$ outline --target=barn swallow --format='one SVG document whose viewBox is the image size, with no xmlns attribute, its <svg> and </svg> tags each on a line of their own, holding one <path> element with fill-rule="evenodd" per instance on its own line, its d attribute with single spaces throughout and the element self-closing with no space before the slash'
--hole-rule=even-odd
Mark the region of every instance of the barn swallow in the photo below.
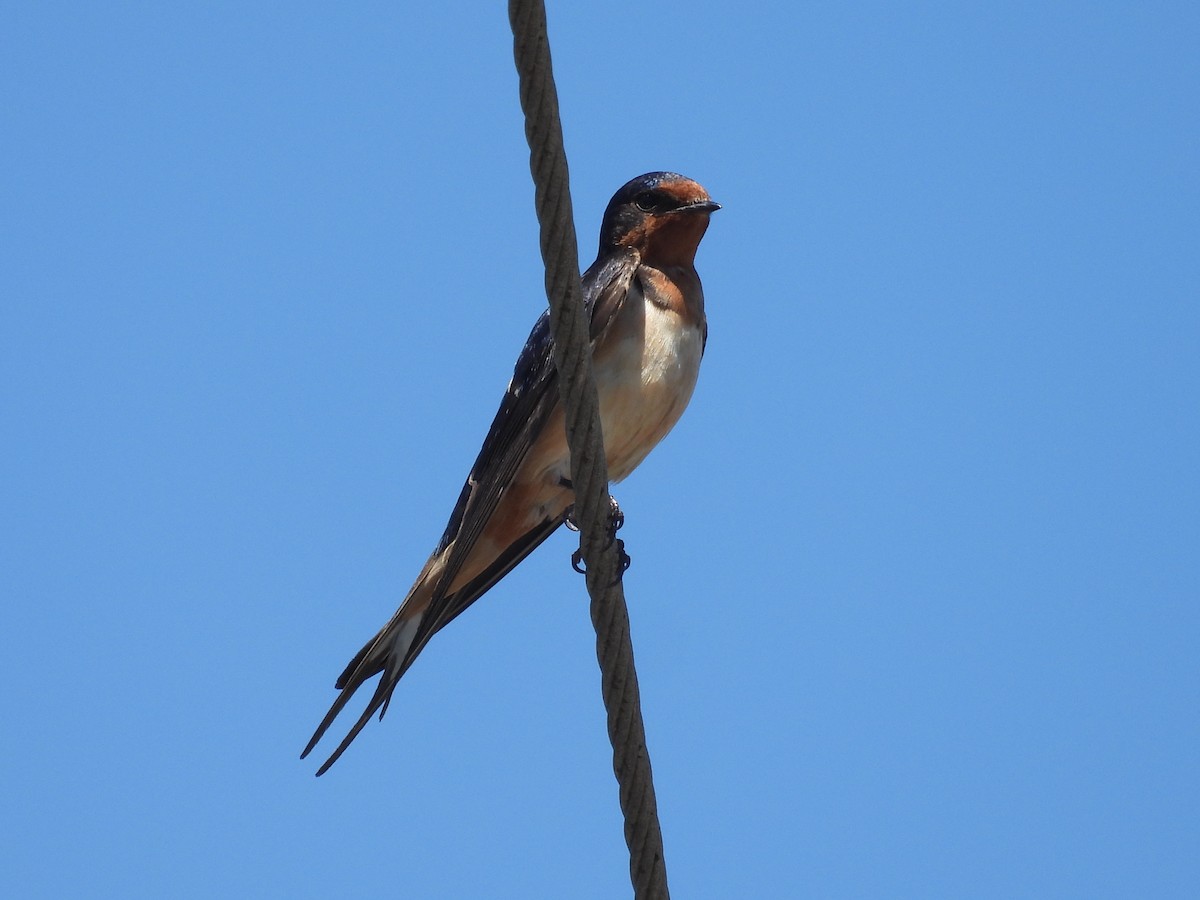
<svg viewBox="0 0 1200 900">
<path fill-rule="evenodd" d="M 431 638 L 507 574 L 566 521 L 573 503 L 564 416 L 551 348 L 549 313 L 541 314 L 518 360 L 503 400 L 463 488 L 443 536 L 394 616 L 355 656 L 335 683 L 340 692 L 300 757 L 308 755 L 356 691 L 375 675 L 383 673 L 364 712 L 316 775 L 322 774 L 339 758 L 377 710 L 382 719 L 396 685 Z M 707 338 L 703 293 L 693 260 L 712 213 L 720 207 L 700 184 L 678 174 L 656 171 L 628 181 L 611 199 L 602 219 L 598 257 L 582 277 L 609 476 L 614 483 L 626 477 L 674 426 L 692 396 Z"/>
</svg>

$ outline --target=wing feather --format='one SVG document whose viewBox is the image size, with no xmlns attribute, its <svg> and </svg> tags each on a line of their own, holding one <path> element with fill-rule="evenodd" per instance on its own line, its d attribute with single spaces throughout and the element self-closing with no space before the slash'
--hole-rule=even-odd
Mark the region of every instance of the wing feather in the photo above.
<svg viewBox="0 0 1200 900">
<path fill-rule="evenodd" d="M 470 584 L 448 596 L 443 589 L 453 582 L 498 505 L 502 493 L 509 484 L 560 401 L 557 370 L 552 357 L 549 312 L 540 315 L 517 362 L 511 382 L 460 496 L 459 502 L 439 544 L 438 553 L 450 546 L 450 553 L 412 648 L 416 653 L 425 641 L 518 564 L 533 548 L 517 553 L 522 540 L 502 554 L 487 570 L 497 573 L 481 589 L 469 592 Z M 584 305 L 588 315 L 593 348 L 619 312 L 640 261 L 635 251 L 629 250 L 594 264 L 583 276 Z"/>
<path fill-rule="evenodd" d="M 539 522 L 507 548 L 476 577 L 453 593 L 447 593 L 494 513 L 502 495 L 514 477 L 560 401 L 553 355 L 548 311 L 539 317 L 516 363 L 512 379 L 433 556 L 449 552 L 428 605 L 404 654 L 393 653 L 385 637 L 399 620 L 400 611 L 382 631 L 362 648 L 336 682 L 339 694 L 301 755 L 306 757 L 358 689 L 373 676 L 383 672 L 371 699 L 344 739 L 316 774 L 323 773 L 337 760 L 377 710 L 382 718 L 395 687 L 432 635 L 449 623 L 507 574 L 562 524 L 564 515 Z M 583 276 L 582 284 L 593 349 L 619 313 L 641 260 L 634 250 L 626 250 L 595 262 Z"/>
</svg>

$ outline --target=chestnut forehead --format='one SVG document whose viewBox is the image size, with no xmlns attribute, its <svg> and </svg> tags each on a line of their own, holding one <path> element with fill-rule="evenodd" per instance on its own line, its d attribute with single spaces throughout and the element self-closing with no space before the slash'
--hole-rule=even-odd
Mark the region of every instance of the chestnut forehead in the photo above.
<svg viewBox="0 0 1200 900">
<path fill-rule="evenodd" d="M 681 203 L 688 203 L 710 199 L 706 190 L 699 184 L 689 179 L 682 179 L 665 180 L 657 186 L 658 190 Z"/>
</svg>

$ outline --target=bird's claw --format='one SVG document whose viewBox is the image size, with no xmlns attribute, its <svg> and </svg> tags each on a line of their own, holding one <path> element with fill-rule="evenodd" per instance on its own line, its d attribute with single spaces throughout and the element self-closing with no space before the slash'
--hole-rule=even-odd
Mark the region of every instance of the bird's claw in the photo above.
<svg viewBox="0 0 1200 900">
<path fill-rule="evenodd" d="M 619 506 L 618 502 L 610 494 L 609 499 L 608 542 L 605 546 L 606 551 L 614 542 L 617 544 L 620 562 L 616 580 L 619 580 L 631 565 L 631 559 L 624 549 L 624 542 L 616 537 L 616 533 L 625 525 L 625 517 Z M 572 569 L 581 574 L 586 574 L 586 570 L 582 550 L 578 548 L 571 556 Z M 578 532 L 580 527 L 574 518 L 574 505 L 568 509 L 565 524 L 570 530 Z"/>
<path fill-rule="evenodd" d="M 615 498 L 610 495 L 609 500 L 610 509 L 609 512 L 609 523 L 610 535 L 615 538 L 616 532 L 622 528 L 625 523 L 625 517 L 619 506 Z"/>
<path fill-rule="evenodd" d="M 631 559 L 624 549 L 624 544 L 623 540 L 613 538 L 617 545 L 619 556 L 619 566 L 617 574 L 613 582 L 613 585 L 620 581 L 624 573 L 631 567 Z M 586 575 L 586 568 L 583 555 L 582 550 L 578 549 L 572 553 L 571 560 L 572 567 L 576 572 Z"/>
<path fill-rule="evenodd" d="M 625 522 L 625 517 L 615 498 L 609 495 L 609 531 L 610 537 L 615 538 L 616 532 L 622 528 Z M 575 508 L 573 504 L 567 509 L 564 523 L 569 530 L 579 532 L 580 528 L 575 516 Z"/>
</svg>

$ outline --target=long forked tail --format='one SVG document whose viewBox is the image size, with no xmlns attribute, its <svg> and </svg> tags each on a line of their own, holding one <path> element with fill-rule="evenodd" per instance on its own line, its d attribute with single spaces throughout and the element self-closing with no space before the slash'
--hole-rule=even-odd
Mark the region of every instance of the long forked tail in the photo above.
<svg viewBox="0 0 1200 900">
<path fill-rule="evenodd" d="M 383 673 L 373 695 L 362 714 L 336 749 L 315 774 L 321 775 L 335 763 L 376 712 L 382 719 L 398 682 L 433 635 L 459 615 L 500 580 L 562 524 L 566 516 L 565 512 L 539 523 L 515 541 L 481 573 L 451 594 L 442 595 L 435 585 L 432 598 L 423 602 L 423 612 L 412 612 L 414 592 L 426 582 L 427 572 L 422 574 L 409 596 L 387 625 L 358 652 L 337 680 L 335 687 L 341 691 L 301 754 L 301 759 L 306 758 L 359 688 L 376 674 Z"/>
<path fill-rule="evenodd" d="M 319 777 L 336 762 L 377 711 L 382 719 L 396 685 L 411 664 L 416 655 L 414 643 L 423 615 L 418 613 L 402 619 L 399 613 L 359 651 L 339 677 L 335 685 L 340 692 L 301 754 L 301 759 L 306 758 L 359 688 L 378 673 L 383 673 L 372 697 L 364 711 L 332 754 L 315 773 Z"/>
</svg>

